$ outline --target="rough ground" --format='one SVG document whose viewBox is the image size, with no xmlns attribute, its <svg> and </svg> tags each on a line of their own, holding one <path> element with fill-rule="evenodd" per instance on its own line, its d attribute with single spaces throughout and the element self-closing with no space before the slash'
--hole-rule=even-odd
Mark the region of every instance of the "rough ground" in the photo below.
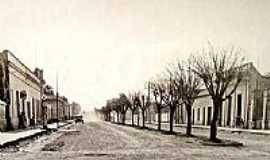
<svg viewBox="0 0 270 160">
<path fill-rule="evenodd" d="M 103 122 L 91 122 L 84 125 L 79 124 L 71 127 L 70 130 L 66 130 L 54 133 L 51 135 L 44 136 L 21 147 L 19 147 L 19 151 L 11 148 L 4 151 L 0 152 L 0 159 L 3 160 L 56 160 L 60 159 L 71 160 L 91 159 L 95 160 L 100 159 L 119 159 L 123 160 L 128 159 L 140 160 L 147 159 L 195 159 L 206 160 L 227 159 L 242 159 L 244 160 L 249 159 L 270 160 L 270 136 L 242 135 L 227 133 L 220 133 L 221 137 L 224 138 L 236 140 L 240 140 L 245 143 L 245 147 L 235 148 L 237 147 L 219 147 L 203 146 L 197 138 L 189 138 L 179 135 L 165 135 L 158 132 L 138 129 L 126 126 L 122 126 Z M 207 131 L 202 131 L 199 130 L 195 133 L 207 134 Z"/>
</svg>

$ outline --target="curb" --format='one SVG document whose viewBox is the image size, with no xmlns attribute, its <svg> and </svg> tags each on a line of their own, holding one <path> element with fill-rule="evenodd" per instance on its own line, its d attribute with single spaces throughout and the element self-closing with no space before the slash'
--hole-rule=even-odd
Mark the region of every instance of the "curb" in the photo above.
<svg viewBox="0 0 270 160">
<path fill-rule="evenodd" d="M 5 147 L 13 146 L 17 144 L 22 141 L 33 138 L 37 136 L 40 136 L 49 132 L 46 130 L 41 130 L 41 131 L 34 134 L 22 137 L 15 140 L 9 141 L 6 142 L 0 145 L 0 149 L 7 148 Z"/>
<path fill-rule="evenodd" d="M 243 133 L 251 134 L 260 135 L 266 135 L 270 136 L 270 133 L 264 132 L 260 132 L 260 130 L 256 131 L 252 130 L 246 130 L 234 129 L 232 128 L 228 130 L 223 128 L 218 128 L 218 130 L 232 133 L 240 133 L 238 134 Z M 192 128 L 207 130 L 209 130 L 209 128 L 197 126 L 192 126 Z M 186 128 L 186 126 L 180 126 L 178 125 L 173 127 L 177 127 Z"/>
<path fill-rule="evenodd" d="M 6 148 L 10 146 L 13 146 L 21 142 L 35 137 L 44 135 L 45 134 L 54 132 L 58 131 L 58 129 L 67 127 L 72 124 L 67 123 L 65 124 L 62 125 L 62 126 L 57 129 L 41 129 L 41 131 L 30 135 L 18 138 L 18 139 L 5 142 L 2 144 L 0 144 L 0 149 Z"/>
</svg>

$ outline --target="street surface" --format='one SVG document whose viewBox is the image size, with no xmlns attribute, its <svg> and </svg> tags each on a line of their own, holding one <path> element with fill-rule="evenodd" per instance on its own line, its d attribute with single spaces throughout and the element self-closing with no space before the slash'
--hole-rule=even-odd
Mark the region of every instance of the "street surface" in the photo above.
<svg viewBox="0 0 270 160">
<path fill-rule="evenodd" d="M 188 138 L 182 135 L 165 135 L 156 131 L 145 130 L 103 122 L 90 122 L 86 124 L 76 124 L 67 129 L 43 136 L 38 139 L 23 143 L 16 147 L 10 147 L 0 152 L 0 160 L 57 160 L 61 159 L 68 160 L 94 160 L 103 159 L 101 160 L 114 159 L 127 160 L 132 159 L 136 160 L 151 159 L 167 159 L 172 160 L 176 159 L 205 160 L 212 160 L 223 159 L 227 160 L 231 159 L 240 160 L 256 159 L 261 160 L 270 160 L 270 136 L 255 135 L 249 134 L 243 134 L 223 132 L 219 132 L 219 137 L 229 139 L 236 140 L 244 143 L 245 147 L 223 147 L 203 146 L 198 138 Z M 194 131 L 195 135 L 208 135 L 208 131 L 204 130 L 196 129 Z M 178 131 L 184 131 L 184 128 L 177 128 Z"/>
</svg>

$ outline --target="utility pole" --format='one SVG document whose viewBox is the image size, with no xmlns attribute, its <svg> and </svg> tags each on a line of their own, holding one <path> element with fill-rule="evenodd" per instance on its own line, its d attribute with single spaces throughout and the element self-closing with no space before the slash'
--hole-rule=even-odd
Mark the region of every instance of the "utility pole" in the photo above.
<svg viewBox="0 0 270 160">
<path fill-rule="evenodd" d="M 58 101 L 59 97 L 58 92 L 58 72 L 57 70 L 56 81 L 56 103 L 57 117 L 57 128 L 59 128 L 59 105 Z"/>
</svg>

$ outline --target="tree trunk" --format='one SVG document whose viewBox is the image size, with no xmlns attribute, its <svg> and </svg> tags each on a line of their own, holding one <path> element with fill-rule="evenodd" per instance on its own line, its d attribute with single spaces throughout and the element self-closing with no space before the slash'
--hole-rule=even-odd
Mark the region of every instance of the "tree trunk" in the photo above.
<svg viewBox="0 0 270 160">
<path fill-rule="evenodd" d="M 138 111 L 137 121 L 137 125 L 139 128 L 140 124 L 139 126 L 140 117 L 140 113 Z"/>
<path fill-rule="evenodd" d="M 213 100 L 213 116 L 210 128 L 210 140 L 214 142 L 218 142 L 217 135 L 217 124 L 218 116 L 219 108 L 220 108 L 222 104 L 222 100 L 220 99 L 216 100 Z"/>
<path fill-rule="evenodd" d="M 191 136 L 192 128 L 191 115 L 191 111 L 192 109 L 190 105 L 186 105 L 187 115 L 187 123 L 186 134 L 187 136 Z"/>
<path fill-rule="evenodd" d="M 132 126 L 134 126 L 134 112 L 133 109 L 131 115 L 132 113 Z"/>
<path fill-rule="evenodd" d="M 160 132 L 161 128 L 161 109 L 158 109 L 158 129 Z"/>
<path fill-rule="evenodd" d="M 179 106 L 181 107 L 180 112 L 180 116 L 181 114 L 180 118 L 180 122 L 179 123 L 183 124 L 184 123 L 183 112 L 183 105 Z"/>
<path fill-rule="evenodd" d="M 125 124 L 125 113 L 122 113 L 122 124 Z"/>
<path fill-rule="evenodd" d="M 119 112 L 117 112 L 117 123 L 121 122 L 120 121 Z"/>
<path fill-rule="evenodd" d="M 173 123 L 174 125 L 173 121 L 174 117 L 172 116 L 174 116 L 175 108 L 174 107 L 170 107 L 170 128 L 169 132 L 172 133 L 173 133 Z"/>
<path fill-rule="evenodd" d="M 144 129 L 145 125 L 145 110 L 142 110 L 142 126 Z"/>
<path fill-rule="evenodd" d="M 104 120 L 107 121 L 108 121 L 108 113 L 104 113 L 103 116 Z"/>
</svg>

